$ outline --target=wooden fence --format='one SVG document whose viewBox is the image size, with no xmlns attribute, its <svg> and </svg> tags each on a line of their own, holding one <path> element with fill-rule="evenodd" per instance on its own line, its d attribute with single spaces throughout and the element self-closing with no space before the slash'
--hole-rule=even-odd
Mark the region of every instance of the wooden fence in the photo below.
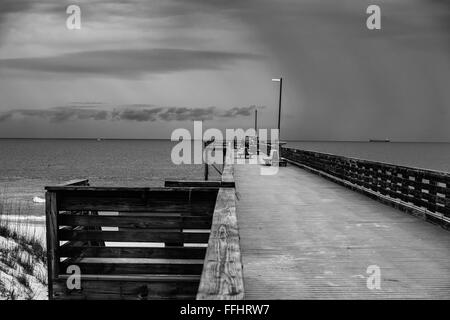
<svg viewBox="0 0 450 320">
<path fill-rule="evenodd" d="M 395 207 L 418 215 L 447 227 L 450 222 L 450 174 L 442 172 L 421 169 L 353 158 L 318 152 L 300 150 L 293 148 L 281 147 L 281 155 L 290 162 L 308 169 L 329 179 L 366 194 L 378 200 Z"/>
<path fill-rule="evenodd" d="M 51 299 L 134 299 L 195 298 L 197 292 L 205 256 L 217 194 L 217 188 L 117 188 L 89 187 L 86 180 L 81 184 L 46 188 L 47 235 L 49 278 L 49 295 Z M 81 288 L 70 290 L 66 282 L 72 274 L 67 274 L 68 266 L 78 266 L 81 272 Z"/>
<path fill-rule="evenodd" d="M 63 185 L 46 187 L 46 208 L 49 299 L 243 299 L 243 284 L 238 231 L 235 210 L 235 190 L 231 164 L 224 167 L 222 181 L 167 181 L 165 188 L 92 187 L 87 180 L 72 181 Z M 74 267 L 80 270 L 80 287 L 73 287 Z"/>
</svg>

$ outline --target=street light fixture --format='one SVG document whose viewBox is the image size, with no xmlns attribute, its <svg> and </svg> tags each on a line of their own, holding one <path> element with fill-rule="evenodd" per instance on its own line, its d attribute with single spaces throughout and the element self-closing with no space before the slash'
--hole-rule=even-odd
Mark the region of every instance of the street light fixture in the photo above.
<svg viewBox="0 0 450 320">
<path fill-rule="evenodd" d="M 279 139 L 281 138 L 280 127 L 281 114 L 281 110 L 282 86 L 283 81 L 282 77 L 278 78 L 275 78 L 271 80 L 274 82 L 278 82 L 280 83 L 279 88 L 279 105 L 278 122 L 278 131 Z"/>
</svg>

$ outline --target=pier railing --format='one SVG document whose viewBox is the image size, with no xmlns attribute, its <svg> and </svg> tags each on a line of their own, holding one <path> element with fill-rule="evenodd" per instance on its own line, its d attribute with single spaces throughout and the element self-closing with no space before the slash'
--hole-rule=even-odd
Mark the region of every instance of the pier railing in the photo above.
<svg viewBox="0 0 450 320">
<path fill-rule="evenodd" d="M 199 288 L 197 296 L 197 300 L 239 300 L 244 299 L 243 268 L 241 259 L 240 242 L 239 232 L 236 213 L 236 192 L 234 186 L 234 174 L 232 152 L 227 152 L 225 158 L 221 181 L 222 187 L 219 189 L 213 215 L 210 235 L 203 269 Z"/>
<path fill-rule="evenodd" d="M 244 293 L 235 204 L 235 190 L 231 164 L 227 164 L 223 169 L 222 181 L 167 181 L 165 188 L 91 187 L 88 180 L 72 181 L 68 184 L 46 187 L 46 208 L 49 299 L 242 299 Z"/>
<path fill-rule="evenodd" d="M 373 161 L 359 159 L 312 151 L 308 151 L 287 147 L 281 147 L 281 155 L 290 162 L 321 175 L 329 179 L 363 193 L 392 206 L 418 215 L 448 227 L 450 220 L 450 174 L 442 172 L 421 169 Z"/>
<path fill-rule="evenodd" d="M 47 232 L 49 279 L 49 293 L 51 299 L 138 299 L 195 298 L 200 280 L 218 189 L 214 188 L 125 188 L 78 186 L 69 186 L 47 187 Z M 78 268 L 81 287 L 68 285 Z"/>
</svg>

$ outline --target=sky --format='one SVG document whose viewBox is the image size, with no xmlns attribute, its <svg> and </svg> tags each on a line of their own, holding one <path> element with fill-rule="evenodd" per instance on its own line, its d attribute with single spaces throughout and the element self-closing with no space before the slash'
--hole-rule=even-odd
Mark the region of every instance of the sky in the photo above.
<svg viewBox="0 0 450 320">
<path fill-rule="evenodd" d="M 122 1 L 102 0 L 68 1 L 64 0 L 0 0 L 0 137 L 69 138 L 111 138 L 168 139 L 176 128 L 192 129 L 194 120 L 203 120 L 203 128 L 248 128 L 253 126 L 255 107 L 258 111 L 258 127 L 263 128 L 276 128 L 278 112 L 278 85 L 272 78 L 283 77 L 281 138 L 287 140 L 361 140 L 389 138 L 396 141 L 450 141 L 450 2 L 446 0 L 129 0 Z M 381 7 L 381 30 L 367 30 L 366 25 L 366 9 L 371 3 Z M 68 30 L 66 7 L 72 3 L 81 7 L 81 30 Z"/>
</svg>

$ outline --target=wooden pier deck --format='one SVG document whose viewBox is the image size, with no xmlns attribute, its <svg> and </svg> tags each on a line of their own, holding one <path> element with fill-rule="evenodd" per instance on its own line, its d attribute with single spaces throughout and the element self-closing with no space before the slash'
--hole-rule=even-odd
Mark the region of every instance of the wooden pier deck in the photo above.
<svg viewBox="0 0 450 320">
<path fill-rule="evenodd" d="M 279 169 L 279 174 L 272 176 L 261 176 L 259 165 L 234 165 L 237 196 L 237 212 L 243 268 L 245 295 L 247 299 L 450 299 L 450 232 L 442 228 L 376 201 L 293 165 Z M 372 265 L 379 266 L 381 271 L 381 289 L 368 289 L 366 283 L 368 277 L 367 268 Z"/>
</svg>

